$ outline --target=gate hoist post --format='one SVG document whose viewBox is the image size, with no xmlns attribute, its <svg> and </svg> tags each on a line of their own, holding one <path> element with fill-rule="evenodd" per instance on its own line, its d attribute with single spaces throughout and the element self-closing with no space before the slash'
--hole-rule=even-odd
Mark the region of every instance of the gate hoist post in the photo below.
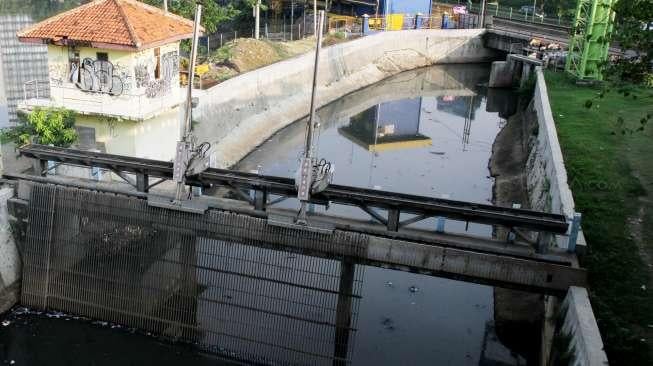
<svg viewBox="0 0 653 366">
<path fill-rule="evenodd" d="M 177 144 L 176 153 L 173 168 L 173 181 L 177 183 L 177 188 L 175 198 L 175 202 L 180 202 L 184 196 L 186 172 L 188 168 L 191 153 L 194 147 L 191 137 L 191 131 L 192 109 L 193 105 L 192 96 L 193 83 L 195 71 L 195 66 L 197 55 L 197 46 L 199 33 L 202 5 L 197 4 L 196 8 L 193 31 L 193 36 L 191 52 L 191 58 L 189 64 L 189 75 L 186 100 L 186 107 L 184 116 L 184 120 L 181 127 L 181 139 Z"/>
<path fill-rule="evenodd" d="M 317 40 L 312 88 L 309 120 L 304 155 L 300 161 L 297 188 L 297 196 L 301 203 L 300 209 L 297 217 L 296 222 L 300 224 L 306 224 L 306 207 L 309 200 L 312 187 L 314 158 L 313 153 L 313 137 L 315 126 L 317 122 L 315 117 L 316 111 L 316 94 L 318 70 L 324 19 L 324 11 L 320 10 L 318 18 L 317 31 L 316 36 Z"/>
</svg>

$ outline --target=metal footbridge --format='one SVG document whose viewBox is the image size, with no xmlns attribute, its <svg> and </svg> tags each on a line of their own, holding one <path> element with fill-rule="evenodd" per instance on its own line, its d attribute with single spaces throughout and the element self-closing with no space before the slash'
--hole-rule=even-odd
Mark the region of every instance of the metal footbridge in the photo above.
<svg viewBox="0 0 653 366">
<path fill-rule="evenodd" d="M 191 199 L 205 204 L 205 209 L 183 213 L 202 221 L 215 212 L 230 212 L 249 219 L 264 220 L 251 225 L 260 227 L 256 245 L 280 248 L 325 258 L 344 257 L 355 262 L 433 274 L 468 281 L 546 293 L 562 293 L 571 285 L 585 285 L 586 271 L 578 267 L 575 253 L 549 246 L 553 236 L 572 238 L 573 221 L 562 215 L 474 203 L 332 184 L 322 191 L 309 197 L 312 205 L 344 205 L 357 207 L 369 215 L 368 221 L 317 213 L 309 214 L 310 225 L 304 227 L 293 224 L 291 218 L 297 212 L 277 207 L 277 202 L 297 196 L 297 189 L 293 179 L 227 170 L 210 168 L 200 173 L 187 177 L 186 184 L 205 189 L 223 187 L 232 192 L 231 199 L 202 196 Z M 173 178 L 173 163 L 42 145 L 26 145 L 19 149 L 23 156 L 35 159 L 39 175 L 5 175 L 6 179 L 37 185 L 53 185 L 130 197 L 145 208 L 158 195 L 149 190 Z M 47 175 L 48 171 L 61 164 L 108 170 L 134 187 L 116 190 L 115 184 L 109 188 L 91 180 L 82 181 Z M 506 238 L 501 240 L 446 232 L 437 226 L 432 229 L 417 228 L 412 224 L 432 218 L 490 225 L 507 233 Z M 247 227 L 228 238 L 235 241 L 250 240 Z M 348 245 L 339 239 L 345 234 L 355 236 L 357 245 Z M 29 206 L 30 196 L 24 196 L 15 202 L 16 206 Z M 298 239 L 293 241 L 280 237 L 276 230 L 281 230 Z M 323 235 L 321 246 L 311 241 L 312 235 Z M 268 241 L 267 236 L 278 239 Z M 206 231 L 198 226 L 198 232 Z"/>
</svg>

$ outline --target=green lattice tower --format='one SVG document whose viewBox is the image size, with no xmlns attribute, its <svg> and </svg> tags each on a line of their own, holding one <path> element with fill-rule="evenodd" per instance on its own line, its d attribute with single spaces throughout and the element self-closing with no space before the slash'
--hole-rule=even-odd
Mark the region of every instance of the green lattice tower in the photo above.
<svg viewBox="0 0 653 366">
<path fill-rule="evenodd" d="M 569 52 L 566 65 L 566 71 L 582 80 L 602 80 L 601 64 L 607 60 L 610 43 L 610 39 L 614 24 L 614 14 L 613 5 L 619 0 L 578 0 L 576 16 L 569 44 Z"/>
</svg>

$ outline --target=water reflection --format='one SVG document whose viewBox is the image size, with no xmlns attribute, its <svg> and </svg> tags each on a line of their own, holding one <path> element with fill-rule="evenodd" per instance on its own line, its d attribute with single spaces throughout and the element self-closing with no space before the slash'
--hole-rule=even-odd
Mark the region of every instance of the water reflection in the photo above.
<svg viewBox="0 0 653 366">
<path fill-rule="evenodd" d="M 404 73 L 344 97 L 318 110 L 321 126 L 318 141 L 319 156 L 333 162 L 336 166 L 335 183 L 378 189 L 486 203 L 492 200 L 493 180 L 489 177 L 488 164 L 494 139 L 505 122 L 505 117 L 497 113 L 489 103 L 485 89 L 479 86 L 487 80 L 489 68 L 483 65 L 439 66 Z M 372 267 L 365 267 L 353 360 L 354 365 L 397 364 L 425 365 L 432 364 L 469 365 L 488 364 L 525 364 L 525 360 L 502 345 L 494 330 L 494 301 L 491 287 Z M 299 121 L 278 133 L 235 166 L 242 170 L 257 170 L 265 174 L 293 177 L 302 148 L 306 121 Z M 487 237 L 493 236 L 491 226 L 447 221 L 445 227 L 447 232 L 466 232 Z M 331 214 L 368 219 L 358 208 L 333 205 L 327 210 Z M 289 200 L 278 203 L 278 207 L 297 208 L 297 201 Z M 436 220 L 424 220 L 418 227 L 436 228 Z"/>
<path fill-rule="evenodd" d="M 419 133 L 420 114 L 422 98 L 417 98 L 397 101 L 376 105 L 352 117 L 348 125 L 337 128 L 340 134 L 368 151 L 375 152 L 425 146 L 431 146 L 431 139 Z"/>
<path fill-rule="evenodd" d="M 487 110 L 488 102 L 485 89 L 478 85 L 487 79 L 487 67 L 476 65 L 453 65 L 433 67 L 404 73 L 349 95 L 320 109 L 318 113 L 322 125 L 317 139 L 319 157 L 331 161 L 336 167 L 334 183 L 391 191 L 484 203 L 491 202 L 493 181 L 489 176 L 488 164 L 494 139 L 506 120 L 496 113 Z M 293 177 L 303 145 L 304 121 L 299 121 L 278 133 L 236 165 L 236 169 L 257 170 L 266 174 Z M 444 228 L 451 232 L 468 232 L 489 237 L 493 232 L 491 226 L 447 221 Z M 333 205 L 328 211 L 332 214 L 366 219 L 358 208 Z M 419 228 L 435 228 L 437 224 L 434 218 L 412 225 Z M 278 205 L 285 208 L 297 208 L 297 201 L 288 200 Z M 315 207 L 316 211 L 323 211 L 322 207 Z M 404 214 L 401 219 L 409 218 Z"/>
</svg>

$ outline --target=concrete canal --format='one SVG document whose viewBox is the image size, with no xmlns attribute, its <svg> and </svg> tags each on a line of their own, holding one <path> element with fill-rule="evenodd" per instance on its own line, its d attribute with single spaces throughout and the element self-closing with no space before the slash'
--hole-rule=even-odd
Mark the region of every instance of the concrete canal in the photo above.
<svg viewBox="0 0 653 366">
<path fill-rule="evenodd" d="M 483 85 L 487 81 L 489 69 L 488 64 L 438 66 L 406 72 L 346 96 L 318 110 L 321 127 L 318 139 L 318 156 L 336 165 L 334 183 L 484 203 L 493 202 L 493 182 L 488 167 L 495 138 L 515 108 L 516 95 L 492 94 L 490 99 Z M 494 291 L 491 287 L 372 267 L 365 267 L 356 338 L 356 347 L 353 358 L 355 364 L 485 364 L 491 360 L 512 364 L 525 364 L 526 360 L 503 345 L 496 337 Z M 301 120 L 280 131 L 236 165 L 237 169 L 271 175 L 293 177 L 303 148 L 306 120 Z M 449 221 L 444 223 L 446 232 L 465 232 L 486 237 L 493 236 L 493 228 L 485 225 Z M 330 214 L 363 219 L 369 217 L 357 208 L 334 206 L 328 209 Z M 290 208 L 297 207 L 298 201 L 288 199 L 277 206 Z M 416 227 L 437 227 L 436 220 L 425 220 Z M 531 345 L 518 345 L 531 350 L 538 345 L 534 338 Z"/>
<path fill-rule="evenodd" d="M 266 276 L 279 281 L 291 278 L 306 287 L 310 285 L 338 293 L 338 285 L 332 283 L 339 268 L 337 262 L 269 250 L 255 249 L 206 240 L 197 242 L 198 262 L 213 261 L 223 272 L 217 277 L 197 271 L 196 321 L 207 331 L 195 337 L 197 344 L 181 344 L 169 338 L 159 338 L 134 328 L 56 312 L 39 312 L 19 306 L 0 320 L 0 363 L 22 365 L 125 365 L 232 364 L 231 357 L 261 364 L 288 364 L 297 365 L 336 364 L 344 359 L 353 365 L 533 365 L 539 345 L 537 325 L 511 324 L 507 332 L 499 310 L 512 304 L 496 300 L 492 287 L 388 269 L 356 265 L 353 272 L 354 284 L 351 308 L 352 325 L 344 346 L 330 323 L 333 298 L 291 288 L 280 288 L 278 297 L 265 296 Z M 318 140 L 318 154 L 336 166 L 335 183 L 485 203 L 493 201 L 493 182 L 488 169 L 494 141 L 512 109 L 507 102 L 515 98 L 493 98 L 481 85 L 488 80 L 489 65 L 449 65 L 408 71 L 343 97 L 320 109 L 321 129 Z M 293 177 L 304 139 L 305 121 L 298 121 L 275 134 L 236 165 L 236 169 Z M 30 65 L 30 75 L 8 73 L 19 61 L 3 56 L 5 94 L 0 90 L 0 125 L 15 121 L 15 107 L 25 80 L 43 78 L 45 54 L 42 48 L 24 48 L 23 65 Z M 15 31 L 31 22 L 30 16 L 14 13 L 1 16 L 4 46 L 12 44 Z M 446 232 L 466 232 L 485 237 L 493 236 L 493 227 L 449 221 L 444 223 Z M 352 207 L 330 207 L 329 213 L 358 218 L 365 217 Z M 294 208 L 298 203 L 288 199 L 276 206 Z M 426 220 L 415 226 L 437 227 L 436 220 Z M 205 299 L 224 298 L 218 305 Z"/>
<path fill-rule="evenodd" d="M 211 240 L 198 241 L 198 266 L 204 261 L 218 263 L 225 272 L 217 277 L 197 271 L 198 293 L 196 307 L 197 320 L 206 330 L 195 345 L 177 344 L 113 324 L 56 313 L 35 313 L 24 308 L 17 308 L 3 320 L 0 336 L 0 360 L 24 365 L 51 364 L 139 364 L 145 355 L 155 355 L 158 364 L 216 363 L 215 354 L 271 364 L 329 364 L 343 357 L 354 365 L 400 364 L 427 365 L 531 364 L 536 356 L 538 328 L 522 324 L 511 324 L 509 335 L 496 324 L 503 324 L 497 302 L 492 287 L 381 268 L 355 265 L 351 307 L 352 325 L 343 350 L 337 352 L 340 338 L 328 324 L 329 315 L 324 311 L 334 304 L 330 297 L 291 288 L 281 291 L 278 297 L 265 296 L 266 276 L 280 280 L 291 278 L 301 284 L 334 289 L 332 273 L 339 272 L 338 262 L 270 250 L 257 249 Z M 494 139 L 503 126 L 510 109 L 503 102 L 497 107 L 481 85 L 488 80 L 489 65 L 453 65 L 433 67 L 406 72 L 344 97 L 319 110 L 322 125 L 319 140 L 319 155 L 336 165 L 336 183 L 487 203 L 492 201 L 493 182 L 488 169 Z M 305 121 L 298 121 L 279 132 L 237 164 L 236 168 L 283 176 L 293 176 L 305 133 Z M 493 227 L 446 221 L 445 230 L 449 232 L 467 232 L 486 237 L 493 236 Z M 343 216 L 362 217 L 354 208 L 332 207 L 329 211 Z M 57 355 L 70 344 L 80 351 L 73 357 Z M 535 335 L 526 342 L 514 342 L 512 334 Z M 296 202 L 289 200 L 277 204 L 281 207 L 296 208 Z M 227 298 L 219 306 L 205 298 Z M 436 221 L 425 221 L 419 225 L 437 226 Z"/>
</svg>

